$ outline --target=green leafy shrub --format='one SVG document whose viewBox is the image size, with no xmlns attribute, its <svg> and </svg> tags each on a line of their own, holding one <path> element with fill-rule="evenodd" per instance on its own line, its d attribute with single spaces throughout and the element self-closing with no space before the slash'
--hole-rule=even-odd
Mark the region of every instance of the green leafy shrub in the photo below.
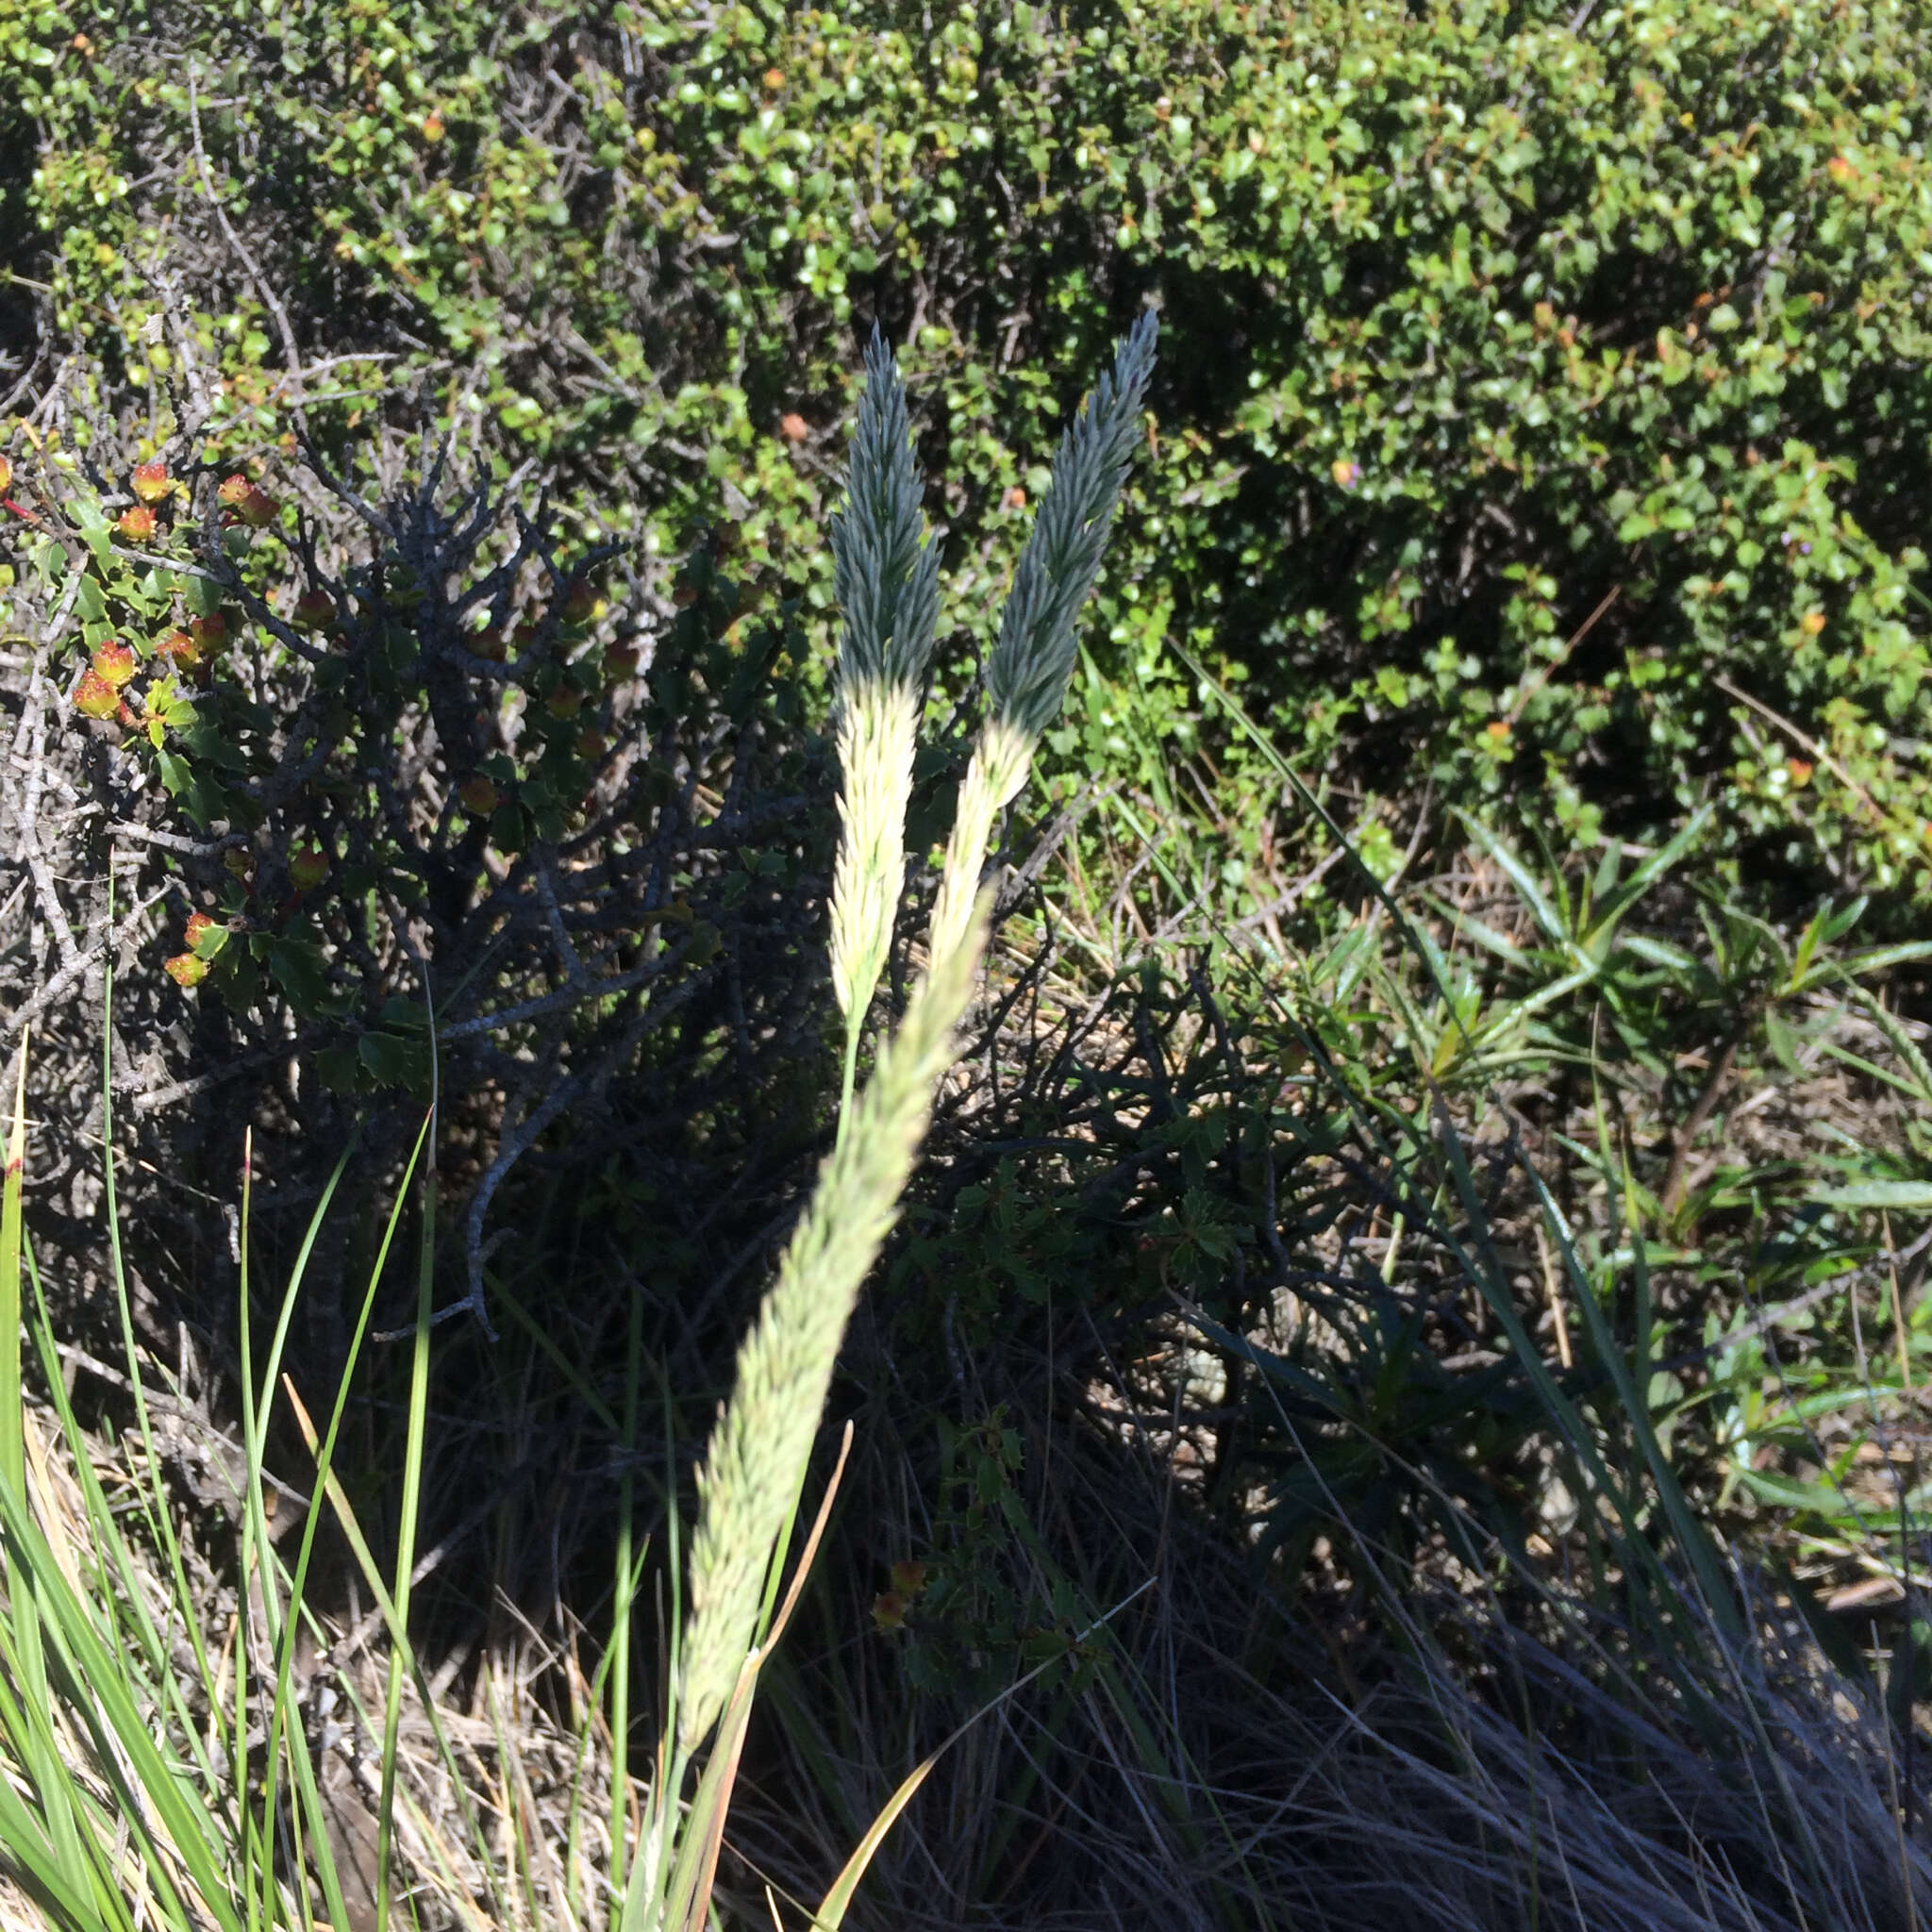
<svg viewBox="0 0 1932 1932">
<path fill-rule="evenodd" d="M 1915 8 L 1656 0 L 1578 15 L 1566 7 L 1007 8 L 939 23 L 904 7 L 540 9 L 458 16 L 409 0 L 263 27 L 230 0 L 203 0 L 158 29 L 116 8 L 51 9 L 13 59 L 44 145 L 28 197 L 46 242 L 22 260 L 139 394 L 158 292 L 143 235 L 166 213 L 199 329 L 219 347 L 230 407 L 274 426 L 279 328 L 210 214 L 182 75 L 199 58 L 208 177 L 306 339 L 421 366 L 459 358 L 503 460 L 539 452 L 574 479 L 569 497 L 597 530 L 637 521 L 665 547 L 692 508 L 741 508 L 747 542 L 820 610 L 830 596 L 821 441 L 856 380 L 853 322 L 870 309 L 908 327 L 908 372 L 933 395 L 921 432 L 942 491 L 948 584 L 962 618 L 948 653 L 981 648 L 1070 373 L 1095 358 L 1103 303 L 1158 291 L 1180 351 L 1154 401 L 1149 466 L 1100 603 L 1097 686 L 1058 738 L 1061 756 L 1166 784 L 1161 750 L 1196 728 L 1163 640 L 1204 648 L 1250 682 L 1295 753 L 1381 791 L 1392 770 L 1427 772 L 1466 799 L 1503 794 L 1577 839 L 1644 838 L 1708 794 L 1723 848 L 1748 873 L 1918 891 L 1927 860 L 1919 508 L 1926 496 L 1926 27 Z"/>
</svg>

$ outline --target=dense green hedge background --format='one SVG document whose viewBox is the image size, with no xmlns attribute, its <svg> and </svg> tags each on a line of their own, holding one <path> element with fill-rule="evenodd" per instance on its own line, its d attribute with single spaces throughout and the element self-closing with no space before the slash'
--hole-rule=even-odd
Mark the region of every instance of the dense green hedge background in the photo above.
<svg viewBox="0 0 1932 1932">
<path fill-rule="evenodd" d="M 1717 799 L 1714 855 L 1755 889 L 1924 891 L 1932 848 L 1922 542 L 1931 421 L 1932 191 L 1922 135 L 1931 20 L 1916 6 L 1665 0 L 1618 7 L 1116 6 L 455 8 L 413 0 L 261 7 L 201 0 L 193 6 L 25 7 L 0 25 L 0 57 L 17 79 L 4 226 L 13 270 L 49 288 L 63 336 L 111 355 L 124 407 L 142 409 L 147 320 L 172 286 L 223 361 L 238 447 L 284 432 L 279 329 L 208 204 L 210 185 L 310 357 L 386 356 L 326 369 L 339 434 L 416 376 L 507 466 L 527 454 L 557 465 L 584 535 L 635 532 L 668 560 L 692 514 L 735 518 L 762 577 L 826 606 L 830 560 L 821 547 L 866 321 L 902 338 L 947 544 L 956 668 L 980 646 L 1064 408 L 1121 323 L 1152 295 L 1167 326 L 1145 465 L 1090 630 L 1092 678 L 1057 749 L 1068 767 L 1132 775 L 1159 792 L 1206 720 L 1173 640 L 1235 676 L 1308 777 L 1364 798 L 1492 799 L 1569 844 L 1653 838 L 1699 798 Z M 1253 896 L 1238 747 L 1220 747 L 1230 912 Z M 175 269 L 156 280 L 154 226 L 167 226 Z"/>
</svg>

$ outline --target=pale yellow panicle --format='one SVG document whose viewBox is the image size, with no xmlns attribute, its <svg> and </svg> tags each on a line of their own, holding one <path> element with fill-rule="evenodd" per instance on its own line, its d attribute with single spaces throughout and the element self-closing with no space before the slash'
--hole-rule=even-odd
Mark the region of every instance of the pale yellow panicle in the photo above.
<svg viewBox="0 0 1932 1932">
<path fill-rule="evenodd" d="M 906 872 L 905 822 L 909 800 L 918 720 L 918 696 L 910 685 L 868 679 L 849 685 L 841 694 L 838 741 L 842 777 L 841 810 L 843 829 L 835 869 L 830 924 L 831 972 L 836 997 L 850 1030 L 860 1026 L 885 965 Z"/>
<path fill-rule="evenodd" d="M 679 1723 L 680 1748 L 694 1750 L 722 1713 L 756 1641 L 769 1562 L 802 1484 L 844 1329 L 863 1282 L 894 1222 L 931 1114 L 934 1088 L 953 1060 L 955 1029 L 966 1007 L 986 933 L 987 906 L 966 923 L 961 944 L 919 982 L 901 1027 L 883 1049 L 846 1133 L 822 1166 L 809 1206 L 738 1357 L 733 1393 L 712 1437 L 700 1484 L 701 1509 L 692 1546 Z"/>
</svg>

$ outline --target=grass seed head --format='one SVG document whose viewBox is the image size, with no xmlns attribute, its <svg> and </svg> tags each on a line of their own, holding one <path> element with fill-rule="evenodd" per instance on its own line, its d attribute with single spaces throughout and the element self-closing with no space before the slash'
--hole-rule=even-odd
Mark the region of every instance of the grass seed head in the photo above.
<svg viewBox="0 0 1932 1932">
<path fill-rule="evenodd" d="M 910 795 L 918 718 L 918 695 L 911 684 L 867 681 L 845 692 L 839 724 L 839 748 L 843 778 L 840 803 L 843 830 L 835 868 L 830 927 L 830 955 L 835 993 L 849 1025 L 860 1023 L 884 967 L 905 876 L 905 822 Z"/>
<path fill-rule="evenodd" d="M 1112 515 L 1141 433 L 1141 408 L 1154 360 L 1158 325 L 1150 310 L 1143 314 L 1118 346 L 1111 373 L 1103 376 L 1058 446 L 1048 491 L 1021 559 L 985 674 L 993 717 L 1036 741 L 1059 708 L 1077 647 L 1076 622 L 1107 545 Z"/>
<path fill-rule="evenodd" d="M 923 530 L 923 485 L 913 451 L 905 391 L 892 353 L 875 327 L 865 356 L 867 378 L 852 448 L 847 506 L 830 521 L 836 595 L 844 619 L 838 661 L 841 689 L 871 682 L 921 684 L 930 654 L 938 612 L 938 547 Z"/>
<path fill-rule="evenodd" d="M 678 1727 L 682 1748 L 695 1749 L 721 1715 L 755 1642 L 767 1570 L 805 1474 L 843 1333 L 862 1284 L 894 1222 L 929 1120 L 935 1085 L 953 1061 L 955 1030 L 967 1003 L 986 932 L 988 902 L 980 900 L 965 943 L 919 983 L 899 1030 L 884 1047 L 845 1134 L 822 1167 L 807 1211 L 787 1249 L 776 1278 L 739 1355 L 732 1394 L 714 1432 L 700 1482 L 701 1508 L 692 1546 Z"/>
</svg>

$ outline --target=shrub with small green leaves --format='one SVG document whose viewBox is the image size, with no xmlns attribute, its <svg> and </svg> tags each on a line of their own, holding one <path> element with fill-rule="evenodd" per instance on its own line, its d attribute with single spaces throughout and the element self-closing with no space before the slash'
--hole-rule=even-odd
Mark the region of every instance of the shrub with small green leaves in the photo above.
<svg viewBox="0 0 1932 1932">
<path fill-rule="evenodd" d="M 1153 396 L 1147 459 L 1089 639 L 1096 670 L 1054 739 L 1055 756 L 1166 791 L 1168 755 L 1204 728 L 1170 640 L 1216 657 L 1310 767 L 1387 796 L 1417 785 L 1501 805 L 1581 843 L 1652 837 L 1705 795 L 1722 805 L 1711 836 L 1739 878 L 1921 891 L 1927 871 L 1922 508 L 1926 498 L 1928 184 L 1923 129 L 1932 44 L 1922 10 L 1897 0 L 1651 0 L 1600 8 L 1149 4 L 1069 13 L 1025 4 L 937 19 L 891 0 L 848 9 L 625 5 L 458 12 L 407 0 L 263 23 L 238 0 L 199 0 L 158 22 L 123 4 L 46 6 L 8 54 L 15 98 L 42 135 L 37 167 L 8 190 L 21 273 L 48 283 L 44 341 L 83 340 L 137 408 L 179 350 L 148 335 L 175 308 L 219 368 L 222 408 L 272 438 L 287 426 L 276 291 L 308 354 L 474 370 L 469 401 L 503 463 L 551 461 L 587 540 L 635 524 L 667 551 L 691 512 L 739 514 L 749 544 L 820 613 L 832 602 L 824 441 L 858 384 L 859 321 L 876 315 L 906 341 L 954 609 L 941 676 L 983 652 L 1071 377 L 1098 362 L 1105 315 L 1158 290 L 1176 351 Z M 373 364 L 334 360 L 318 415 L 368 413 Z"/>
</svg>

